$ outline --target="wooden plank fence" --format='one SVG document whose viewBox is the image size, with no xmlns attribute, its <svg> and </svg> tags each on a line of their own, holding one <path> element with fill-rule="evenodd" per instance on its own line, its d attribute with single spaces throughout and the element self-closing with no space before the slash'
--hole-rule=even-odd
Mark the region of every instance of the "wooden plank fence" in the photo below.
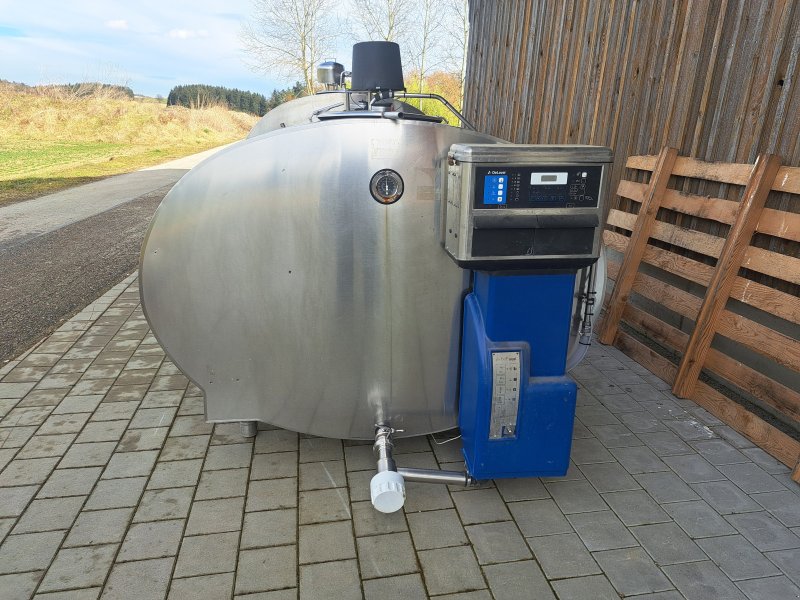
<svg viewBox="0 0 800 600">
<path fill-rule="evenodd" d="M 763 207 L 770 190 L 800 196 L 800 167 L 784 167 L 777 155 L 760 154 L 755 165 L 705 162 L 677 155 L 676 149 L 665 147 L 658 156 L 630 156 L 626 168 L 651 172 L 648 184 L 622 179 L 617 192 L 629 209 L 611 209 L 604 238 L 607 247 L 622 255 L 621 262 L 609 259 L 608 272 L 615 285 L 606 305 L 599 336 L 602 343 L 614 344 L 671 385 L 675 396 L 688 397 L 793 469 L 793 480 L 800 482 L 800 442 L 750 411 L 737 397 L 760 406 L 794 429 L 800 429 L 800 341 L 791 332 L 800 331 L 800 297 L 744 276 L 742 267 L 783 288 L 800 285 L 800 258 L 752 245 L 754 232 L 794 242 L 800 241 L 800 214 Z M 668 188 L 670 176 L 688 177 L 743 187 L 739 201 L 695 195 Z M 718 236 L 690 227 L 703 219 L 717 222 L 725 233 Z M 710 379 L 699 378 L 702 370 Z"/>
</svg>

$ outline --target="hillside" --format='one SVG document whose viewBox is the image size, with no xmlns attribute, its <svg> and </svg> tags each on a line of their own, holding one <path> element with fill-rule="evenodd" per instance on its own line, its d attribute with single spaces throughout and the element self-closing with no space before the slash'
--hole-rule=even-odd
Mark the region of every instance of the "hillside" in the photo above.
<svg viewBox="0 0 800 600">
<path fill-rule="evenodd" d="M 58 87 L 33 88 L 0 81 L 0 204 L 34 197 L 111 175 L 128 172 L 198 152 L 244 138 L 258 117 L 214 106 L 198 109 L 170 106 L 142 99 L 132 99 L 117 91 L 98 87 L 89 93 Z"/>
</svg>

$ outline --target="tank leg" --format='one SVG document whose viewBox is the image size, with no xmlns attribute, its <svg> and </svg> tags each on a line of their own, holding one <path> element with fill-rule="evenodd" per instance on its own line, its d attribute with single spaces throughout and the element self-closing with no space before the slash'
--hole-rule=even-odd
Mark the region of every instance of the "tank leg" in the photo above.
<svg viewBox="0 0 800 600">
<path fill-rule="evenodd" d="M 241 421 L 240 424 L 240 431 L 242 436 L 246 438 L 251 438 L 256 436 L 258 429 L 256 421 Z"/>
</svg>

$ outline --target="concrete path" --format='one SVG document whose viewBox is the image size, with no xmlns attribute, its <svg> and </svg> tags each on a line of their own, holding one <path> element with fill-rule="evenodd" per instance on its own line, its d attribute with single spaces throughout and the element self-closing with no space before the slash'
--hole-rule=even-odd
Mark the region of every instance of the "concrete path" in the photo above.
<svg viewBox="0 0 800 600">
<path fill-rule="evenodd" d="M 143 170 L 0 208 L 0 366 L 51 332 L 62 322 L 137 268 L 140 248 L 146 228 L 162 198 L 190 168 L 222 148 L 215 149 Z"/>
<path fill-rule="evenodd" d="M 192 167 L 225 147 L 224 146 L 131 173 L 120 175 L 34 199 L 0 207 L 0 250 L 19 244 L 36 236 L 41 235 L 100 213 L 140 197 L 168 185 L 173 185 Z"/>
<path fill-rule="evenodd" d="M 0 369 L 0 598 L 36 599 L 277 600 L 618 600 L 623 597 L 641 600 L 788 600 L 800 596 L 800 487 L 790 479 L 789 470 L 692 402 L 672 397 L 667 385 L 615 349 L 596 344 L 573 374 L 580 384 L 570 469 L 566 477 L 487 481 L 474 489 L 410 483 L 405 508 L 392 516 L 375 512 L 368 498 L 375 463 L 370 444 L 310 437 L 264 425 L 254 440 L 240 437 L 238 424 L 205 424 L 203 396 L 162 352 L 142 313 L 134 274 L 69 320 L 47 339 Z M 430 436 L 398 440 L 394 455 L 401 467 L 458 469 L 463 466 L 459 441 L 439 445 Z"/>
</svg>

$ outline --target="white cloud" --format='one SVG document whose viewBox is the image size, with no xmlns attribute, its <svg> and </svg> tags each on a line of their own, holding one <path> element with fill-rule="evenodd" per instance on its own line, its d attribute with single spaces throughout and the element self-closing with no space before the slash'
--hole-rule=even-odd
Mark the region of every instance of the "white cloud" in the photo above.
<svg viewBox="0 0 800 600">
<path fill-rule="evenodd" d="M 128 21 L 121 19 L 117 19 L 115 20 L 109 20 L 105 22 L 105 26 L 111 29 L 126 30 L 128 29 Z"/>
<path fill-rule="evenodd" d="M 169 31 L 169 37 L 179 39 L 187 39 L 199 37 L 202 38 L 208 36 L 208 31 L 204 29 L 195 30 L 183 29 L 173 29 Z"/>
</svg>

